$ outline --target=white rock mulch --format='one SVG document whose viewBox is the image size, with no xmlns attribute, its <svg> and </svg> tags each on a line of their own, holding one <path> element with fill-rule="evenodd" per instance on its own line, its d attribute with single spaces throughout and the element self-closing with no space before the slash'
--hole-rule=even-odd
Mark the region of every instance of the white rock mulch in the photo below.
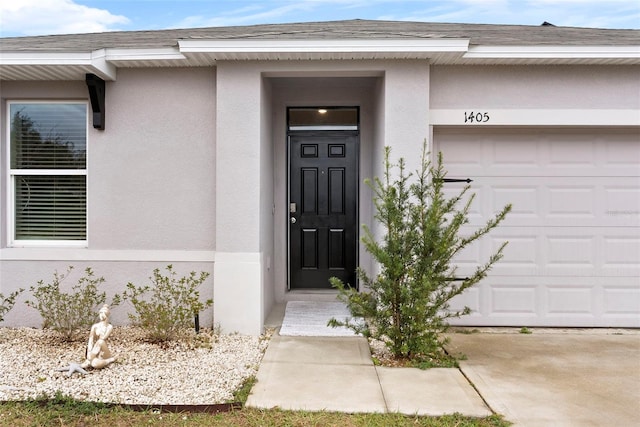
<svg viewBox="0 0 640 427">
<path fill-rule="evenodd" d="M 56 371 L 60 368 L 83 361 L 86 342 L 82 341 L 67 343 L 55 337 L 51 331 L 27 328 L 0 328 L 0 401 L 53 396 L 58 392 L 80 400 L 127 404 L 156 405 L 210 405 L 231 401 L 234 392 L 248 378 L 255 375 L 268 342 L 268 335 L 260 337 L 237 335 L 212 335 L 204 333 L 179 343 L 173 343 L 164 347 L 143 341 L 143 330 L 132 327 L 115 327 L 108 343 L 110 348 L 117 358 L 116 362 L 101 370 L 91 370 L 85 375 Z"/>
</svg>

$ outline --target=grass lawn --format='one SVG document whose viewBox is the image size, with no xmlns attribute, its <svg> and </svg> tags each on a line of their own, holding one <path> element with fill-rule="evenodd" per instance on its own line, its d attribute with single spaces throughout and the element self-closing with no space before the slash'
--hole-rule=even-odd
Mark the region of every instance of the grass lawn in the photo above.
<svg viewBox="0 0 640 427">
<path fill-rule="evenodd" d="M 65 398 L 60 398 L 47 401 L 6 402 L 0 404 L 0 426 L 85 426 L 89 427 L 106 426 L 114 427 L 129 426 L 151 426 L 155 425 L 178 426 L 274 426 L 330 426 L 351 427 L 360 426 L 364 427 L 411 426 L 505 427 L 511 425 L 498 416 L 483 418 L 465 417 L 457 414 L 441 417 L 425 417 L 405 416 L 397 414 L 349 414 L 326 412 L 283 411 L 275 409 L 263 410 L 245 408 L 217 414 L 189 413 L 155 413 L 151 411 L 136 411 L 121 407 L 113 407 L 105 404 L 80 402 Z"/>
</svg>

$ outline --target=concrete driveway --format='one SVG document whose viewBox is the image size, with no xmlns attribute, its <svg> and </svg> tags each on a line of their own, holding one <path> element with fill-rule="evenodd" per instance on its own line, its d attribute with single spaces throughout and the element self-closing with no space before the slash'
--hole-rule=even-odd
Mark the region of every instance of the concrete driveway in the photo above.
<svg viewBox="0 0 640 427">
<path fill-rule="evenodd" d="M 533 329 L 532 335 L 521 334 L 514 330 L 488 331 L 484 329 L 479 333 L 468 334 L 452 333 L 449 351 L 464 353 L 468 360 L 460 362 L 462 371 L 492 410 L 503 415 L 517 426 L 625 426 L 640 425 L 640 332 L 633 330 L 549 330 Z"/>
</svg>

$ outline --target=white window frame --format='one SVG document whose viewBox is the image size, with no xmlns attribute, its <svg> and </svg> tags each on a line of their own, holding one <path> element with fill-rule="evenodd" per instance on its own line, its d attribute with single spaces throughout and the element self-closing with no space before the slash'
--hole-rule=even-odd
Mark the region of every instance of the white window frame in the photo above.
<svg viewBox="0 0 640 427">
<path fill-rule="evenodd" d="M 55 247 L 84 248 L 88 247 L 88 239 L 89 227 L 88 202 L 89 196 L 88 192 L 89 184 L 88 180 L 89 154 L 89 120 L 90 112 L 88 102 L 84 100 L 71 99 L 67 100 L 29 100 L 13 99 L 6 102 L 6 164 L 8 188 L 7 195 L 7 246 L 15 248 L 42 247 Z M 83 104 L 86 110 L 85 137 L 85 169 L 76 169 L 11 169 L 11 104 Z M 85 240 L 19 240 L 15 238 L 15 175 L 28 175 L 49 176 L 68 175 L 85 176 L 86 188 L 86 211 Z"/>
</svg>

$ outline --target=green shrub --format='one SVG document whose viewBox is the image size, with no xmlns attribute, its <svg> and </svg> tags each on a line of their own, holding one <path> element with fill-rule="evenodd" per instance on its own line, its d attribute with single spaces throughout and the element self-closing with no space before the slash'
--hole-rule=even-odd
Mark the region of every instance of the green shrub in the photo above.
<svg viewBox="0 0 640 427">
<path fill-rule="evenodd" d="M 5 298 L 1 292 L 0 295 L 0 322 L 4 321 L 4 316 L 11 310 L 15 303 L 15 299 L 16 299 L 18 295 L 24 291 L 21 287 L 20 289 L 10 294 Z"/>
<path fill-rule="evenodd" d="M 210 275 L 206 272 L 200 272 L 198 276 L 193 270 L 189 275 L 177 279 L 172 265 L 167 265 L 167 276 L 162 274 L 158 268 L 153 271 L 153 277 L 150 277 L 151 285 L 138 287 L 131 283 L 127 283 L 127 289 L 124 294 L 124 298 L 130 300 L 135 310 L 135 314 L 130 313 L 129 317 L 133 323 L 143 328 L 146 332 L 148 341 L 160 343 L 177 339 L 193 324 L 194 316 L 213 304 L 213 300 L 210 299 L 203 303 L 200 299 L 198 288 Z"/>
<path fill-rule="evenodd" d="M 456 276 L 456 267 L 452 261 L 459 252 L 497 226 L 512 208 L 508 204 L 481 228 L 465 236 L 460 235 L 461 227 L 468 223 L 468 213 L 474 196 L 472 195 L 458 208 L 470 186 L 466 186 L 452 198 L 445 197 L 443 187 L 446 174 L 440 153 L 435 166 L 429 162 L 425 142 L 422 153 L 422 163 L 412 183 L 412 174 L 406 172 L 403 158 L 396 164 L 391 164 L 389 147 L 385 149 L 385 176 L 368 183 L 374 192 L 375 218 L 382 226 L 384 234 L 378 240 L 366 225 L 362 241 L 366 249 L 379 264 L 380 272 L 372 278 L 362 269 L 358 269 L 358 276 L 367 291 L 359 292 L 335 278 L 331 278 L 332 285 L 339 290 L 339 296 L 348 306 L 353 316 L 364 318 L 365 322 L 330 320 L 331 326 L 346 326 L 366 336 L 383 341 L 395 358 L 412 360 L 418 363 L 435 359 L 445 360 L 449 358 L 442 349 L 446 341 L 442 335 L 448 328 L 448 319 L 470 313 L 468 306 L 458 311 L 450 309 L 449 301 L 484 278 L 494 263 L 501 258 L 506 242 L 469 276 L 460 280 Z M 392 173 L 397 167 L 398 175 L 393 178 Z"/>
<path fill-rule="evenodd" d="M 106 292 L 100 292 L 98 288 L 106 281 L 103 277 L 95 277 L 90 266 L 84 270 L 85 274 L 78 280 L 77 284 L 71 287 L 71 292 L 66 293 L 61 290 L 61 283 L 68 278 L 74 267 L 70 265 L 65 273 L 59 274 L 56 270 L 52 283 L 46 283 L 42 280 L 38 281 L 36 286 L 31 286 L 30 290 L 36 301 L 26 301 L 27 305 L 38 310 L 43 320 L 43 328 L 53 330 L 59 333 L 67 340 L 72 340 L 79 331 L 87 329 L 96 321 L 97 314 L 97 308 L 106 303 Z M 117 306 L 120 302 L 120 296 L 116 294 L 111 302 L 110 307 Z"/>
</svg>

